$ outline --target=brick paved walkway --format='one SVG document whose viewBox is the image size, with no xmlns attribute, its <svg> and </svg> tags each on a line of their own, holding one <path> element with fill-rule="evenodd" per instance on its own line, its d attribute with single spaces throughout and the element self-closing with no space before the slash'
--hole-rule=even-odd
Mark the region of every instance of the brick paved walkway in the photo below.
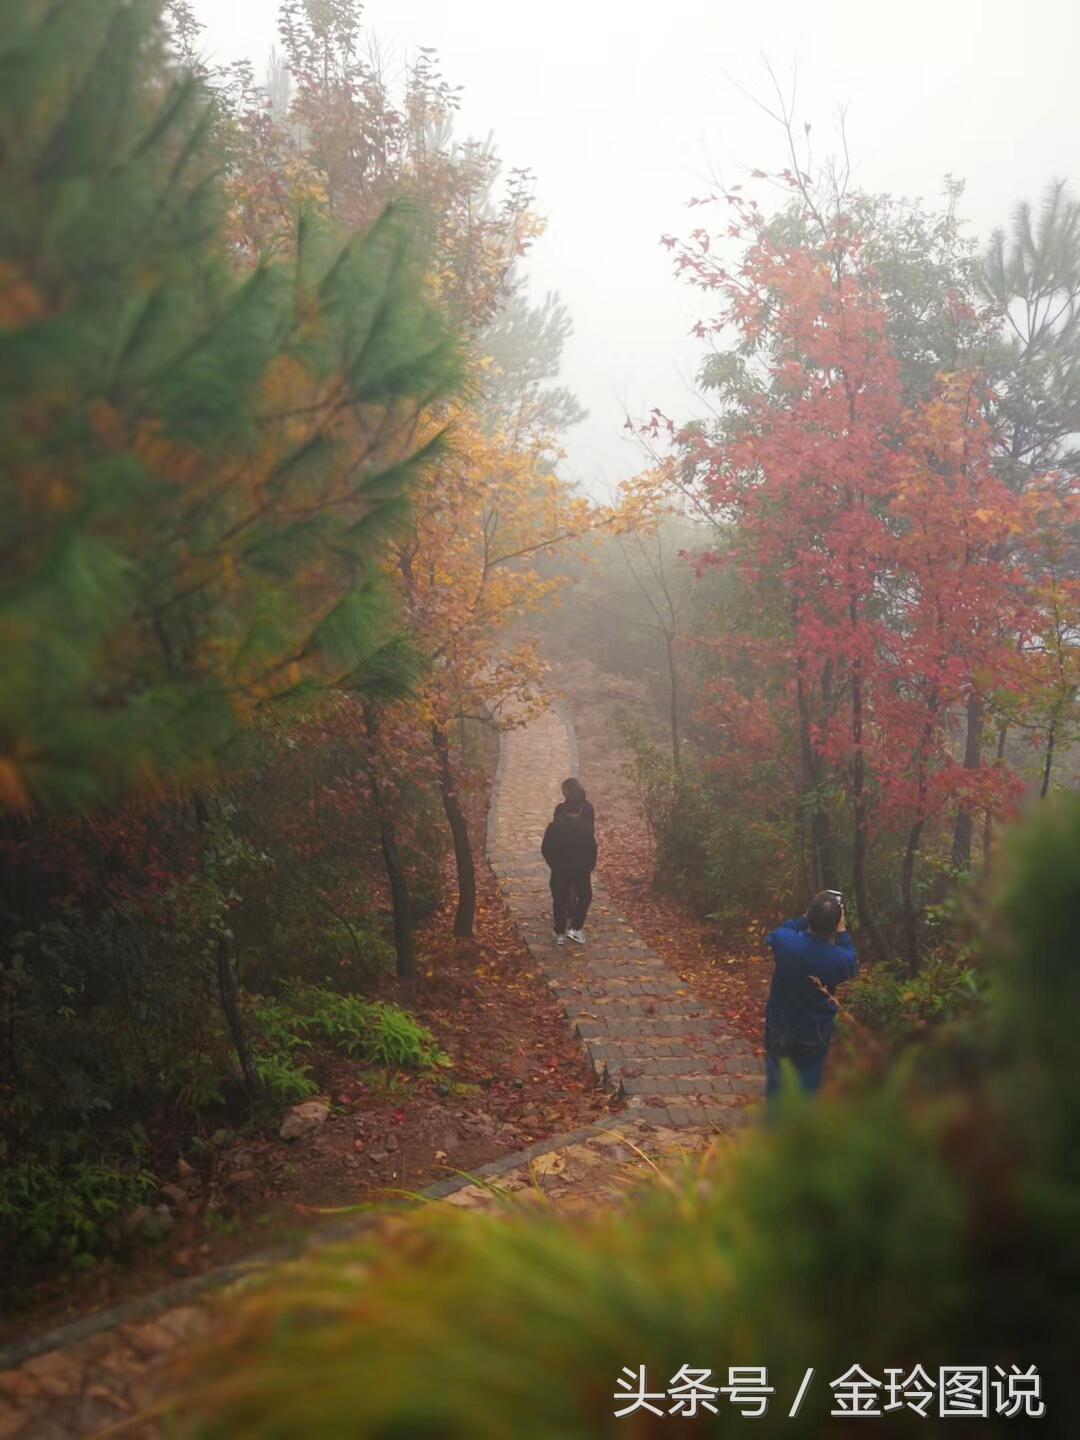
<svg viewBox="0 0 1080 1440">
<path fill-rule="evenodd" d="M 603 1083 L 620 1090 L 639 1117 L 667 1126 L 708 1126 L 726 1128 L 748 1099 L 760 1095 L 762 1066 L 746 1042 L 731 1035 L 681 983 L 678 976 L 641 940 L 608 899 L 603 883 L 603 814 L 597 820 L 600 856 L 585 946 L 553 944 L 547 867 L 538 853 L 543 832 L 560 795 L 559 782 L 577 769 L 570 725 L 553 709 L 521 729 L 506 734 L 489 825 L 489 854 L 523 937 L 562 1003 Z"/>
</svg>

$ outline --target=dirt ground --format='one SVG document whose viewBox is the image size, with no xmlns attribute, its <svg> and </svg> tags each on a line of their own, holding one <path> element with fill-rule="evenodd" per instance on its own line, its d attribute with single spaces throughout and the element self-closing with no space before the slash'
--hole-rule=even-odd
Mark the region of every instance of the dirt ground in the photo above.
<svg viewBox="0 0 1080 1440">
<path fill-rule="evenodd" d="M 654 866 L 653 847 L 634 785 L 627 771 L 632 754 L 617 725 L 620 713 L 632 719 L 645 734 L 662 746 L 670 743 L 662 715 L 644 685 L 603 672 L 590 662 L 582 660 L 554 665 L 550 687 L 561 699 L 575 727 L 580 763 L 580 776 L 597 813 L 596 827 L 600 853 L 599 870 L 610 892 L 636 929 L 711 1009 L 731 1022 L 733 1028 L 761 1053 L 764 1007 L 773 968 L 763 942 L 765 932 L 782 916 L 749 920 L 742 929 L 726 928 L 688 914 L 680 902 L 653 882 Z"/>
</svg>

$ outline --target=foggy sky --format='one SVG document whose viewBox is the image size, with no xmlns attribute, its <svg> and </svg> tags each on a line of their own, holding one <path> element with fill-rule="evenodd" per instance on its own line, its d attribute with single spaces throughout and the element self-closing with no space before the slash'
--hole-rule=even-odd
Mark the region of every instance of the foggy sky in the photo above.
<svg viewBox="0 0 1080 1440">
<path fill-rule="evenodd" d="M 446 79 L 465 86 L 458 136 L 493 134 L 504 163 L 536 171 L 539 207 L 550 223 L 526 264 L 534 296 L 558 289 L 573 314 L 575 333 L 565 352 L 564 377 L 591 413 L 567 438 L 564 472 L 598 494 L 642 465 L 621 429 L 626 410 L 639 416 L 655 404 L 679 419 L 696 413 L 689 382 L 701 351 L 687 333 L 702 303 L 672 277 L 670 256 L 658 243 L 662 232 L 684 233 L 709 212 L 686 212 L 685 201 L 714 189 L 713 175 L 737 183 L 744 168 L 779 169 L 786 164 L 783 135 L 738 87 L 769 98 L 765 56 L 786 84 L 798 64 L 798 122 L 809 121 L 819 157 L 836 150 L 836 108 L 847 105 L 847 131 L 857 184 L 899 195 L 936 197 L 947 172 L 967 180 L 962 210 L 982 237 L 1006 221 L 1015 200 L 1036 194 L 1051 176 L 1080 180 L 1080 107 L 1075 76 L 1080 40 L 1080 6 L 1069 0 L 912 0 L 886 4 L 876 0 L 681 0 L 544 0 L 370 0 L 364 15 L 391 68 L 419 44 L 436 47 Z M 276 39 L 277 0 L 196 0 L 209 54 L 222 62 L 245 54 L 260 64 Z"/>
</svg>

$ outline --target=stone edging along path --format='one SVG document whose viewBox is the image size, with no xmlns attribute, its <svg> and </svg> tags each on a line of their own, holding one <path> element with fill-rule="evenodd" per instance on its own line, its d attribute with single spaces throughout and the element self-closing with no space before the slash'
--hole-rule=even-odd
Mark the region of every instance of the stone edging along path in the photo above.
<svg viewBox="0 0 1080 1440">
<path fill-rule="evenodd" d="M 543 830 L 558 799 L 561 779 L 578 771 L 572 724 L 559 708 L 552 708 L 522 728 L 505 734 L 489 821 L 488 851 L 519 931 L 580 1036 L 600 1081 L 623 1094 L 637 1117 L 669 1127 L 704 1126 L 727 1128 L 750 1099 L 761 1094 L 762 1064 L 745 1041 L 727 1032 L 611 904 L 603 884 L 603 815 L 597 817 L 600 857 L 585 947 L 553 945 L 547 868 L 539 853 Z"/>
<path fill-rule="evenodd" d="M 428 1188 L 419 1198 L 471 1209 L 504 1204 L 506 1196 L 548 1201 L 567 1210 L 613 1201 L 640 1178 L 645 1162 L 704 1148 L 737 1119 L 746 1099 L 761 1093 L 760 1064 L 745 1042 L 728 1035 L 681 986 L 678 978 L 613 909 L 598 882 L 587 947 L 557 949 L 552 942 L 546 868 L 538 852 L 563 777 L 578 770 L 572 726 L 559 710 L 550 710 L 520 730 L 504 734 L 488 824 L 488 851 L 521 934 L 585 1046 L 598 1078 L 626 1098 L 626 1107 L 610 1119 L 545 1141 Z M 212 1294 L 305 1251 L 375 1232 L 403 1210 L 401 1204 L 325 1226 L 296 1246 L 266 1252 L 0 1350 L 0 1440 L 82 1440 L 135 1417 L 154 1401 L 171 1356 L 210 1326 Z M 137 1423 L 123 1432 L 131 1440 L 157 1440 L 159 1425 Z"/>
</svg>

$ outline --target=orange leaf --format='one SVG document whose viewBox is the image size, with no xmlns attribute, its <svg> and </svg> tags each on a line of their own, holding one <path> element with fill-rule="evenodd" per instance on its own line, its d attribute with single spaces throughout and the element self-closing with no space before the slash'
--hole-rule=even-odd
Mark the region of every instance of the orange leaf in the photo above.
<svg viewBox="0 0 1080 1440">
<path fill-rule="evenodd" d="M 23 785 L 16 767 L 10 759 L 0 757 L 0 809 L 28 816 L 32 809 L 31 801 Z"/>
</svg>

